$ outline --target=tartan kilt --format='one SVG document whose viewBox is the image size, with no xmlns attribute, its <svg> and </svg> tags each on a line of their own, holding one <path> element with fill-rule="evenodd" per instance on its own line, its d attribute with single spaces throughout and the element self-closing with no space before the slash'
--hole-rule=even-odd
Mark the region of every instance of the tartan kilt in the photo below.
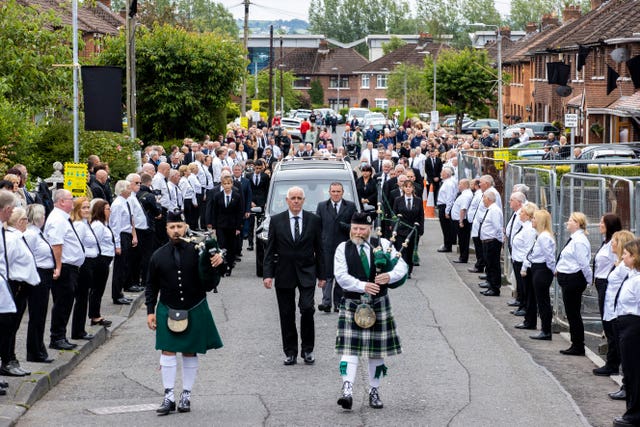
<svg viewBox="0 0 640 427">
<path fill-rule="evenodd" d="M 180 333 L 176 333 L 169 330 L 167 323 L 168 315 L 168 307 L 159 301 L 156 308 L 156 350 L 160 350 L 179 353 L 197 353 L 204 354 L 210 349 L 216 349 L 221 348 L 223 344 L 218 332 L 206 299 L 205 299 L 189 310 L 188 319 L 189 324 L 186 330 Z"/>
<path fill-rule="evenodd" d="M 372 299 L 371 304 L 376 315 L 376 322 L 371 328 L 363 329 L 356 324 L 354 318 L 356 309 L 360 303 L 360 300 L 341 298 L 335 349 L 337 354 L 355 356 L 361 356 L 371 358 L 381 358 L 398 354 L 402 351 L 393 316 L 388 295 Z"/>
</svg>

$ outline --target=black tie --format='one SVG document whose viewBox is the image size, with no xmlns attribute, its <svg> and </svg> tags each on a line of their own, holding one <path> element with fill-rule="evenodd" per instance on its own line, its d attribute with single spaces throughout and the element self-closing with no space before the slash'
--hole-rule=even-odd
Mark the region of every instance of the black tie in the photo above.
<svg viewBox="0 0 640 427">
<path fill-rule="evenodd" d="M 82 249 L 84 255 L 85 252 L 85 249 L 83 244 L 78 234 L 73 225 L 71 218 L 68 219 L 68 220 L 75 235 Z M 128 207 L 128 202 L 127 205 Z"/>
<path fill-rule="evenodd" d="M 561 256 L 562 252 L 567 246 L 571 241 L 573 239 L 570 237 L 565 244 L 558 254 L 557 256 L 556 263 L 558 262 Z"/>
<path fill-rule="evenodd" d="M 622 287 L 628 278 L 630 276 L 626 275 L 621 284 L 617 292 L 614 302 L 614 312 L 617 307 L 618 302 Z"/>
<path fill-rule="evenodd" d="M 478 236 L 481 240 L 481 230 L 488 213 L 488 209 L 487 209 L 479 225 L 478 234 Z"/>
<path fill-rule="evenodd" d="M 181 266 L 181 262 L 180 247 L 177 245 L 175 245 L 173 249 L 174 262 L 175 262 L 178 272 L 180 272 Z"/>
<path fill-rule="evenodd" d="M 97 237 L 95 233 L 95 232 L 91 226 L 92 225 L 89 225 L 89 229 L 90 229 L 93 235 L 97 245 L 99 253 L 99 256 L 102 255 L 101 248 Z"/>
<path fill-rule="evenodd" d="M 165 180 L 165 184 L 166 186 L 169 199 L 172 200 L 171 193 L 168 186 L 168 181 L 166 177 Z M 129 209 L 130 211 L 130 208 Z"/>
<path fill-rule="evenodd" d="M 334 203 L 334 210 L 337 217 L 338 214 L 338 204 L 336 203 Z"/>
<path fill-rule="evenodd" d="M 226 195 L 226 202 L 225 207 L 228 207 L 230 202 L 230 195 Z"/>
<path fill-rule="evenodd" d="M 180 209 L 182 208 L 180 202 L 178 195 L 178 187 L 176 186 L 173 188 L 175 189 L 176 201 L 178 209 L 182 210 Z"/>
<path fill-rule="evenodd" d="M 407 199 L 407 206 L 408 210 L 411 210 L 412 208 L 412 199 Z"/>
<path fill-rule="evenodd" d="M 6 270 L 6 276 L 8 279 L 9 275 L 9 267 L 7 250 L 6 241 L 6 237 L 5 235 L 6 231 L 3 226 L 2 229 L 2 237 L 3 243 L 4 255 Z"/>
<path fill-rule="evenodd" d="M 298 241 L 300 237 L 300 231 L 299 218 L 298 216 L 294 216 L 295 223 L 294 226 L 294 241 Z"/>
<path fill-rule="evenodd" d="M 50 250 L 53 261 L 55 267 L 55 256 L 50 244 L 49 243 L 45 238 L 43 235 L 43 234 L 40 230 L 39 234 L 40 238 L 44 241 Z"/>
<path fill-rule="evenodd" d="M 595 252 L 594 257 L 592 263 L 592 268 L 594 280 L 595 280 L 596 259 L 597 252 L 598 253 L 602 248 L 606 243 L 606 241 L 603 241 L 600 246 L 598 250 L 598 251 Z"/>
</svg>

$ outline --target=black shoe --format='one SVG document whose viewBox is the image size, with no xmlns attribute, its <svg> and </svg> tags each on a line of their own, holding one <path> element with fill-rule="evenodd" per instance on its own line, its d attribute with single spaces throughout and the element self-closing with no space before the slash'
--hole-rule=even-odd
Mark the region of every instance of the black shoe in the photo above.
<svg viewBox="0 0 640 427">
<path fill-rule="evenodd" d="M 85 335 L 77 336 L 72 336 L 72 339 L 77 340 L 85 340 L 89 341 L 93 339 L 95 336 L 95 335 L 87 333 L 83 334 Z"/>
<path fill-rule="evenodd" d="M 74 348 L 78 347 L 78 345 L 74 343 L 72 343 L 65 338 L 65 342 L 73 348 L 76 349 Z"/>
<path fill-rule="evenodd" d="M 133 285 L 128 288 L 125 289 L 126 292 L 130 292 L 135 293 L 145 290 L 145 288 L 141 286 L 137 285 Z"/>
<path fill-rule="evenodd" d="M 478 269 L 478 268 L 474 266 L 475 267 L 468 268 L 467 271 L 473 273 L 482 273 L 483 271 L 483 269 Z"/>
<path fill-rule="evenodd" d="M 297 363 L 297 359 L 296 356 L 287 356 L 284 360 L 284 362 L 283 362 L 285 366 L 295 365 Z"/>
<path fill-rule="evenodd" d="M 165 396 L 160 406 L 156 411 L 159 416 L 162 416 L 167 415 L 171 412 L 176 410 L 176 406 L 175 401 L 171 401 L 167 396 L 167 395 L 170 390 L 171 389 L 166 389 L 165 392 Z"/>
<path fill-rule="evenodd" d="M 493 296 L 497 297 L 500 296 L 500 293 L 501 292 L 490 289 L 486 289 L 488 290 L 481 292 L 482 295 L 487 296 Z"/>
<path fill-rule="evenodd" d="M 190 412 L 190 398 L 191 394 L 189 390 L 184 390 L 181 394 L 180 400 L 177 407 L 178 412 L 182 413 L 186 412 Z"/>
<path fill-rule="evenodd" d="M 511 307 L 519 307 L 521 305 L 519 301 L 516 299 L 515 299 L 508 302 L 507 305 Z"/>
<path fill-rule="evenodd" d="M 619 373 L 619 369 L 612 368 L 606 365 L 602 366 L 603 367 L 593 369 L 592 371 L 594 375 L 599 376 L 603 376 L 618 375 Z"/>
<path fill-rule="evenodd" d="M 48 364 L 52 363 L 55 359 L 51 358 L 47 355 L 41 355 L 43 356 L 35 357 L 30 357 L 28 355 L 26 360 L 29 362 L 38 363 L 43 363 Z"/>
<path fill-rule="evenodd" d="M 337 306 L 333 308 L 333 311 L 336 313 L 340 312 L 339 311 L 339 309 Z"/>
<path fill-rule="evenodd" d="M 479 277 L 480 280 L 485 280 L 487 279 L 487 275 L 485 274 L 480 274 Z"/>
<path fill-rule="evenodd" d="M 517 329 L 535 330 L 537 328 L 524 322 L 513 326 Z"/>
<path fill-rule="evenodd" d="M 352 407 L 353 400 L 352 395 L 352 383 L 348 381 L 344 381 L 342 389 L 340 398 L 338 399 L 337 404 L 341 406 L 343 409 L 350 410 Z"/>
<path fill-rule="evenodd" d="M 378 390 L 376 387 L 372 387 L 369 393 L 369 406 L 372 408 L 378 409 L 383 408 L 383 404 L 379 397 Z"/>
<path fill-rule="evenodd" d="M 638 424 L 632 423 L 634 422 L 629 421 L 623 417 L 616 417 L 613 422 L 613 427 L 633 427 L 637 425 Z"/>
<path fill-rule="evenodd" d="M 302 355 L 303 360 L 304 358 L 304 363 L 308 365 L 314 364 L 315 362 L 315 357 L 313 353 L 314 352 L 303 352 Z"/>
<path fill-rule="evenodd" d="M 452 252 L 452 249 L 450 248 L 441 248 L 437 249 L 437 252 L 442 253 L 448 253 Z"/>
<path fill-rule="evenodd" d="M 623 388 L 622 388 L 615 392 L 608 393 L 608 396 L 613 400 L 626 400 L 626 390 Z"/>
<path fill-rule="evenodd" d="M 526 310 L 522 309 L 516 309 L 518 310 L 513 310 L 509 312 L 515 316 L 525 316 L 526 314 Z"/>
<path fill-rule="evenodd" d="M 106 327 L 108 327 L 112 325 L 112 321 L 107 320 L 103 318 L 97 321 L 91 320 L 90 322 L 91 326 L 100 325 Z"/>
<path fill-rule="evenodd" d="M 319 305 L 318 306 L 318 310 L 329 313 L 331 310 L 331 305 L 327 305 L 321 304 Z"/>
<path fill-rule="evenodd" d="M 481 288 L 488 289 L 490 286 L 488 282 L 482 282 L 477 285 Z"/>
<path fill-rule="evenodd" d="M 252 245 L 248 246 L 247 249 L 248 251 L 252 251 L 254 250 L 254 246 Z"/>
<path fill-rule="evenodd" d="M 18 377 L 22 377 L 27 375 L 28 374 L 17 366 L 11 365 L 11 361 L 9 364 L 0 366 L 0 375 L 5 376 Z"/>
<path fill-rule="evenodd" d="M 0 388 L 8 388 L 9 386 L 10 385 L 6 382 L 2 381 L 0 381 Z"/>
<path fill-rule="evenodd" d="M 59 350 L 70 350 L 75 349 L 76 345 L 70 343 L 65 339 L 59 339 L 61 340 L 57 340 L 50 343 L 49 348 Z"/>
<path fill-rule="evenodd" d="M 0 388 L 0 396 L 5 396 L 7 394 L 7 390 L 3 388 Z"/>
<path fill-rule="evenodd" d="M 130 305 L 132 301 L 127 298 L 122 297 L 112 302 L 116 305 Z"/>
<path fill-rule="evenodd" d="M 585 352 L 584 347 L 580 348 L 577 348 L 573 346 L 571 346 L 571 347 L 565 350 L 560 350 L 560 353 L 564 355 L 580 356 L 584 356 Z"/>
<path fill-rule="evenodd" d="M 551 333 L 547 333 L 541 332 L 537 335 L 533 335 L 529 337 L 532 339 L 537 340 L 546 340 L 551 341 L 552 339 L 552 335 Z"/>
<path fill-rule="evenodd" d="M 456 259 L 455 259 L 451 262 L 461 264 L 466 264 L 467 262 L 466 260 Z"/>
</svg>

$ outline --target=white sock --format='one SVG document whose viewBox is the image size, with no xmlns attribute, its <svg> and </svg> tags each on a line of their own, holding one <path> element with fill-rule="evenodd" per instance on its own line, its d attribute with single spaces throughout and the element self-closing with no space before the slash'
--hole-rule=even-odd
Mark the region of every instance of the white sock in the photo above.
<svg viewBox="0 0 640 427">
<path fill-rule="evenodd" d="M 198 360 L 197 356 L 191 357 L 187 357 L 183 356 L 182 361 L 183 381 L 183 391 L 191 391 L 196 378 L 198 366 Z"/>
<path fill-rule="evenodd" d="M 354 383 L 357 371 L 358 361 L 358 356 L 348 356 L 344 355 L 341 359 L 340 365 L 340 369 L 343 382 L 348 381 L 352 384 Z"/>
<path fill-rule="evenodd" d="M 163 385 L 165 390 L 172 390 L 165 396 L 171 400 L 171 401 L 175 401 L 173 390 L 175 385 L 175 381 L 177 368 L 177 359 L 175 355 L 171 356 L 162 354 L 160 357 L 160 362 Z"/>
<path fill-rule="evenodd" d="M 374 388 L 378 388 L 380 384 L 380 378 L 386 374 L 386 368 L 382 370 L 384 366 L 384 360 L 381 358 L 377 359 L 369 359 L 368 365 L 369 375 L 369 381 L 370 387 Z M 379 372 L 376 379 L 376 371 L 380 366 L 382 371 L 383 372 Z"/>
</svg>

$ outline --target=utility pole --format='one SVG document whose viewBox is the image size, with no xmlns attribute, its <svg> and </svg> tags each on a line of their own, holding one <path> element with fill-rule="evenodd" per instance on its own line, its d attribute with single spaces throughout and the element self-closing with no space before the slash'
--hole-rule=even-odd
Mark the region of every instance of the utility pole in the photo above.
<svg viewBox="0 0 640 427">
<path fill-rule="evenodd" d="M 249 29 L 248 25 L 249 17 L 249 10 L 250 0 L 244 0 L 244 19 L 243 46 L 248 56 L 248 35 Z M 247 94 L 246 73 L 246 68 L 243 74 L 242 84 L 241 105 L 240 107 L 241 111 L 241 117 L 245 117 L 246 111 Z"/>
<path fill-rule="evenodd" d="M 270 27 L 270 36 L 269 59 L 269 91 L 268 98 L 269 102 L 268 111 L 268 115 L 269 125 L 272 121 L 273 115 L 273 105 L 274 107 L 273 98 L 274 95 L 273 90 L 273 64 L 274 60 L 273 39 L 273 24 Z"/>
<path fill-rule="evenodd" d="M 284 36 L 280 35 L 280 61 L 279 65 L 280 73 L 280 99 L 281 109 L 280 107 L 281 117 L 285 116 L 284 115 L 284 101 L 283 78 L 283 70 L 284 64 L 282 63 L 283 57 L 283 37 Z"/>
</svg>

